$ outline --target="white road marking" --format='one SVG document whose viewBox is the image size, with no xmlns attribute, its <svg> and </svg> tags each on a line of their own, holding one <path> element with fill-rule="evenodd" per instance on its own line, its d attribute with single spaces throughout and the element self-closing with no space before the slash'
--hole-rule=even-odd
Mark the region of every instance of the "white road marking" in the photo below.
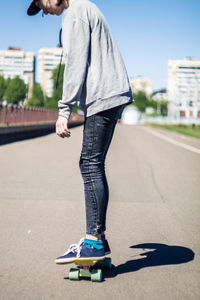
<svg viewBox="0 0 200 300">
<path fill-rule="evenodd" d="M 183 148 L 190 151 L 195 153 L 200 154 L 200 149 L 194 147 L 181 142 L 179 142 L 158 132 L 146 127 L 140 127 L 143 129 L 147 131 L 153 135 L 170 143 Z"/>
</svg>

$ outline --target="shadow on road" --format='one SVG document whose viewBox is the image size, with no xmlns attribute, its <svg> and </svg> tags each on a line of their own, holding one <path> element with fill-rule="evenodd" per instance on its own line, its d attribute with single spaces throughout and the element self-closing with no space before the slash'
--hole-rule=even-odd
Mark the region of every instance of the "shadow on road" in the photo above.
<svg viewBox="0 0 200 300">
<path fill-rule="evenodd" d="M 169 246 L 164 244 L 152 243 L 146 243 L 142 244 L 130 246 L 130 248 L 137 249 L 141 249 L 143 252 L 137 255 L 138 259 L 130 260 L 124 263 L 117 266 L 113 266 L 111 270 L 105 270 L 104 274 L 104 278 L 111 278 L 121 274 L 138 271 L 142 268 L 157 266 L 166 265 L 175 265 L 179 264 L 186 263 L 194 259 L 194 252 L 190 249 L 185 247 L 179 246 Z"/>
</svg>

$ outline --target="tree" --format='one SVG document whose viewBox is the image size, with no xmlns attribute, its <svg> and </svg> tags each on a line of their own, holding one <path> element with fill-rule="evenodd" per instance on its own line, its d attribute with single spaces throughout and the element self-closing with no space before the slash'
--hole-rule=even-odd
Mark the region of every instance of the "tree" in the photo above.
<svg viewBox="0 0 200 300">
<path fill-rule="evenodd" d="M 147 105 L 148 107 L 152 107 L 156 112 L 158 108 L 158 102 L 152 99 L 148 99 Z"/>
<path fill-rule="evenodd" d="M 17 76 L 10 80 L 5 93 L 5 97 L 9 103 L 16 104 L 17 104 L 21 101 L 24 101 L 27 92 L 27 88 L 23 80 L 18 77 L 20 76 Z"/>
<path fill-rule="evenodd" d="M 28 106 L 43 107 L 44 105 L 44 95 L 40 84 L 39 83 L 35 83 L 32 90 L 32 95 L 30 99 L 29 99 L 27 104 Z"/>
<path fill-rule="evenodd" d="M 9 85 L 12 79 L 9 77 L 5 80 L 5 84 L 6 88 L 6 90 Z"/>
<path fill-rule="evenodd" d="M 2 101 L 3 100 L 6 88 L 6 83 L 4 78 L 1 74 L 0 76 L 0 101 Z"/>
<path fill-rule="evenodd" d="M 143 91 L 139 91 L 139 92 L 135 94 L 134 92 L 133 96 L 134 100 L 133 105 L 135 105 L 141 112 L 145 112 L 145 111 L 147 107 L 152 107 L 156 112 L 158 108 L 158 104 L 157 101 L 151 99 L 147 97 L 147 96 Z"/>
<path fill-rule="evenodd" d="M 46 96 L 45 107 L 49 109 L 58 109 L 58 102 L 54 99 L 51 97 Z"/>
<path fill-rule="evenodd" d="M 145 112 L 145 109 L 148 105 L 148 99 L 146 95 L 143 91 L 139 91 L 136 95 L 134 92 L 133 97 L 135 101 L 134 100 L 133 105 L 135 105 L 141 112 Z"/>
<path fill-rule="evenodd" d="M 53 71 L 52 77 L 53 83 L 53 90 L 52 97 L 47 97 L 46 100 L 45 107 L 55 109 L 59 108 L 58 107 L 58 102 L 62 97 L 63 86 L 63 82 L 64 70 L 65 66 L 63 63 L 61 66 L 60 73 L 58 81 L 58 86 L 56 87 L 58 73 L 59 71 L 59 64 Z"/>
<path fill-rule="evenodd" d="M 54 100 L 55 99 L 58 102 L 62 97 L 63 88 L 63 84 L 64 70 L 65 66 L 66 65 L 62 64 L 60 69 L 60 73 L 59 78 L 58 77 L 59 68 L 59 64 L 53 71 L 53 76 L 52 74 L 53 84 L 53 92 L 52 96 Z M 58 78 L 58 83 L 57 87 L 56 88 L 57 79 Z"/>
</svg>

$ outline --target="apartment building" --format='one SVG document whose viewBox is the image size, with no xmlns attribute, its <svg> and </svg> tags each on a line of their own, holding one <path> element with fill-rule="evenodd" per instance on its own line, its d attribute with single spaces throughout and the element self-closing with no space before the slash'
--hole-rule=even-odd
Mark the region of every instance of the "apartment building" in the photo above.
<svg viewBox="0 0 200 300">
<path fill-rule="evenodd" d="M 186 58 L 183 60 L 168 60 L 168 99 L 170 102 L 169 109 L 169 113 L 173 116 L 179 117 L 194 118 L 200 118 L 200 61 L 194 58 Z"/>
<path fill-rule="evenodd" d="M 50 97 L 52 96 L 53 86 L 52 73 L 55 68 L 59 65 L 62 52 L 62 48 L 60 47 L 56 47 L 58 48 L 43 48 L 39 50 L 38 59 L 38 81 L 42 87 L 43 90 L 46 95 Z"/>
<path fill-rule="evenodd" d="M 30 97 L 32 88 L 35 80 L 35 53 L 31 52 L 25 52 L 20 49 L 21 48 L 15 48 L 11 47 L 7 49 L 9 50 L 0 50 L 0 75 L 3 75 L 5 79 L 6 78 L 11 77 L 9 78 L 14 78 L 15 76 L 19 76 L 28 86 L 28 95 L 26 96 Z"/>
</svg>

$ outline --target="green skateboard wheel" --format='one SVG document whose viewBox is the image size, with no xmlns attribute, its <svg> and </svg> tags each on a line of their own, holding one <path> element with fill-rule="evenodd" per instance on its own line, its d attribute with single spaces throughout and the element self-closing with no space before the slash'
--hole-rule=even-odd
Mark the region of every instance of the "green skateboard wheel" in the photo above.
<svg viewBox="0 0 200 300">
<path fill-rule="evenodd" d="M 72 280 L 80 280 L 79 272 L 81 272 L 77 269 L 70 269 L 69 275 L 69 279 Z"/>
<path fill-rule="evenodd" d="M 100 269 L 96 270 L 93 270 L 91 273 L 91 281 L 101 282 L 102 280 L 102 270 Z"/>
</svg>

